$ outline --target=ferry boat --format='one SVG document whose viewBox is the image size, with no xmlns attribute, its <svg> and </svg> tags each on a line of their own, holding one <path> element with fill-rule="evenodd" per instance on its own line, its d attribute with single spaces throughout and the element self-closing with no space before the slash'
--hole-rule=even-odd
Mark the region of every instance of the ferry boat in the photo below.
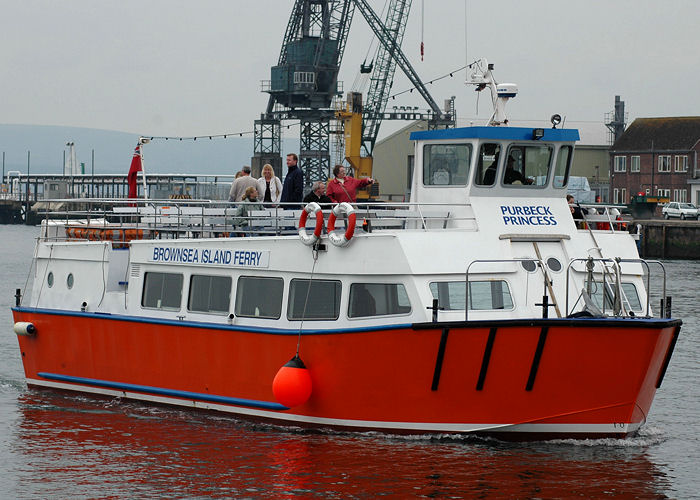
<svg viewBox="0 0 700 500">
<path fill-rule="evenodd" d="M 626 437 L 643 426 L 672 356 L 682 321 L 672 318 L 662 265 L 639 258 L 635 239 L 608 206 L 582 224 L 575 222 L 565 196 L 578 131 L 554 127 L 528 128 L 506 126 L 502 105 L 517 89 L 488 80 L 496 106 L 490 125 L 415 132 L 415 170 L 409 202 L 270 208 L 242 213 L 234 204 L 197 201 L 97 201 L 80 222 L 69 216 L 44 220 L 33 260 L 31 294 L 18 289 L 13 318 L 28 385 L 217 411 L 283 425 L 394 433 L 476 433 L 511 439 Z M 664 295 L 659 311 L 653 312 L 649 291 L 652 278 Z"/>
</svg>

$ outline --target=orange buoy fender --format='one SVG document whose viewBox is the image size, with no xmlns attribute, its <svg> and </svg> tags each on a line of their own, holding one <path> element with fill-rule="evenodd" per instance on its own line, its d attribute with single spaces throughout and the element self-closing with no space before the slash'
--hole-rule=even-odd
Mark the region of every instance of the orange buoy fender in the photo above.
<svg viewBox="0 0 700 500">
<path fill-rule="evenodd" d="M 272 389 L 276 400 L 281 404 L 289 408 L 298 406 L 306 402 L 310 396 L 312 391 L 312 384 L 310 374 L 301 359 L 297 355 L 281 367 L 274 378 L 272 385 Z"/>
<path fill-rule="evenodd" d="M 323 227 L 323 215 L 322 210 L 319 204 L 314 202 L 310 202 L 305 207 L 302 212 L 299 220 L 298 233 L 301 240 L 305 245 L 310 246 L 314 244 L 320 238 Z M 315 227 L 314 231 L 311 235 L 307 234 L 305 226 L 310 213 L 313 213 L 316 219 Z"/>
<path fill-rule="evenodd" d="M 331 243 L 336 246 L 343 247 L 348 245 L 354 234 L 356 219 L 356 214 L 354 208 L 348 202 L 343 202 L 334 207 L 329 217 L 327 229 L 328 229 L 328 236 Z M 341 235 L 334 232 L 335 228 L 335 222 L 338 216 L 343 213 L 347 214 L 348 219 L 347 226 L 345 233 Z"/>
</svg>

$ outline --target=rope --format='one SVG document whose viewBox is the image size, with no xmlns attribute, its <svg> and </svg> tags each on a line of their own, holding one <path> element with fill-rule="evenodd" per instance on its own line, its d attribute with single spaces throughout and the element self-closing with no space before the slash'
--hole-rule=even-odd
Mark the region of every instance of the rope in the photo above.
<svg viewBox="0 0 700 500">
<path fill-rule="evenodd" d="M 301 338 L 303 327 L 304 320 L 306 313 L 307 305 L 313 278 L 316 264 L 318 260 L 318 249 L 314 246 L 312 249 L 313 263 L 306 294 L 298 336 L 296 353 L 296 357 L 299 357 L 300 345 Z"/>
</svg>

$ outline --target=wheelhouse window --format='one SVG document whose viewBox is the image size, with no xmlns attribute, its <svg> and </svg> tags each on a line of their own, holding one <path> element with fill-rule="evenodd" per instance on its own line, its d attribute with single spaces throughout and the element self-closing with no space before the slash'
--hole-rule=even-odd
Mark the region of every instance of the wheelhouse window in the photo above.
<svg viewBox="0 0 700 500">
<path fill-rule="evenodd" d="M 284 283 L 282 278 L 278 278 L 242 276 L 238 279 L 236 291 L 236 298 L 234 311 L 236 316 L 272 319 L 279 319 L 281 314 Z"/>
<path fill-rule="evenodd" d="M 200 312 L 224 314 L 229 312 L 231 293 L 232 281 L 231 277 L 223 276 L 191 275 L 188 304 L 188 310 L 195 312 Z"/>
<path fill-rule="evenodd" d="M 321 280 L 293 279 L 290 284 L 287 316 L 289 320 L 334 320 L 339 317 L 341 293 L 341 281 Z"/>
<path fill-rule="evenodd" d="M 469 310 L 508 310 L 513 309 L 512 297 L 507 282 L 500 280 L 490 280 L 486 281 L 469 281 Z M 464 310 L 466 301 L 465 286 L 465 281 L 454 281 L 452 282 L 433 282 L 429 285 L 433 298 L 438 299 L 438 305 L 446 310 Z"/>
<path fill-rule="evenodd" d="M 183 282 L 183 275 L 174 273 L 150 272 L 146 272 L 144 278 L 144 284 L 141 304 L 145 308 L 149 308 L 165 310 L 179 310 L 181 305 Z"/>
<path fill-rule="evenodd" d="M 428 144 L 424 146 L 423 155 L 423 184 L 427 186 L 452 186 L 457 185 L 461 186 L 466 185 L 468 180 L 472 146 L 469 144 Z"/>
<path fill-rule="evenodd" d="M 545 145 L 513 145 L 508 148 L 508 152 L 505 159 L 505 167 L 502 178 L 503 185 L 524 186 L 545 186 L 548 182 L 553 153 L 553 146 Z"/>
<path fill-rule="evenodd" d="M 377 283 L 353 283 L 350 288 L 349 305 L 348 317 L 352 318 L 404 314 L 410 313 L 411 307 L 409 299 L 403 284 Z"/>
<path fill-rule="evenodd" d="M 491 186 L 495 183 L 501 148 L 500 144 L 494 143 L 485 143 L 481 145 L 479 152 L 474 181 L 475 185 L 484 186 Z"/>
<path fill-rule="evenodd" d="M 571 160 L 572 160 L 573 146 L 561 146 L 559 149 L 556 161 L 554 176 L 554 187 L 559 188 L 567 186 L 568 182 Z"/>
</svg>

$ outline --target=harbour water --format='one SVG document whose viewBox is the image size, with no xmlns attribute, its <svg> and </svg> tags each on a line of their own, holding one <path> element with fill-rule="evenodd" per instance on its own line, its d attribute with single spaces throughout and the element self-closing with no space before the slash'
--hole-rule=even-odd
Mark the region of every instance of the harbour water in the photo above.
<svg viewBox="0 0 700 500">
<path fill-rule="evenodd" d="M 474 437 L 436 436 L 409 437 L 306 431 L 251 423 L 227 416 L 26 388 L 10 310 L 16 288 L 25 288 L 38 228 L 0 225 L 0 326 L 0 496 L 4 498 L 137 498 L 141 497 L 326 498 L 424 497 L 442 498 L 700 498 L 700 455 L 699 312 L 697 284 L 700 279 L 700 261 L 664 261 L 674 312 L 684 323 L 674 356 L 641 434 L 631 439 L 508 443 Z M 651 290 L 658 296 L 660 286 Z"/>
</svg>

